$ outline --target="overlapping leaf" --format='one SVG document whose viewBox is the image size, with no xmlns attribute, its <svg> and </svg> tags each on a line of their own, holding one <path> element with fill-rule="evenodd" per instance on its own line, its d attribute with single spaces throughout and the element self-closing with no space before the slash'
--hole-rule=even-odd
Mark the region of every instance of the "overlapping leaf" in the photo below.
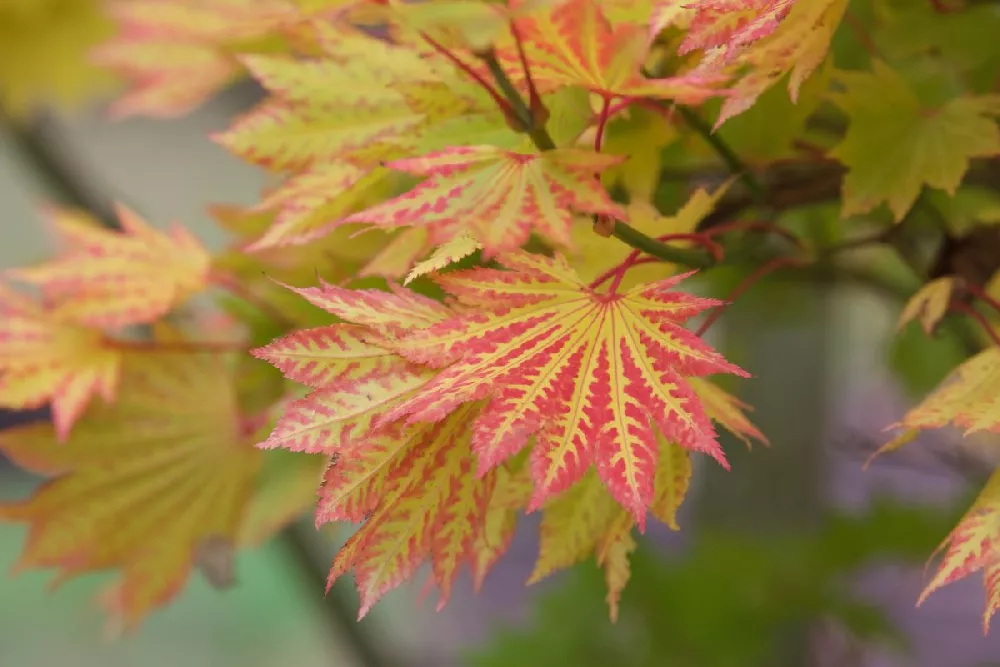
<svg viewBox="0 0 1000 667">
<path fill-rule="evenodd" d="M 19 0 L 0 3 L 0 107 L 8 114 L 21 117 L 41 106 L 71 107 L 89 99 L 109 87 L 113 78 L 87 60 L 88 52 L 111 35 L 113 27 L 104 12 L 101 0 Z"/>
<path fill-rule="evenodd" d="M 119 352 L 105 346 L 102 333 L 49 311 L 24 296 L 0 284 L 0 406 L 16 409 L 33 409 L 50 402 L 57 437 L 63 441 L 94 395 L 100 395 L 106 401 L 113 400 L 117 392 L 121 359 Z"/>
<path fill-rule="evenodd" d="M 602 169 L 616 162 L 618 158 L 581 150 L 557 149 L 541 153 L 508 151 L 492 146 L 467 146 L 453 148 L 420 157 L 397 160 L 387 166 L 428 178 L 409 192 L 346 218 L 345 222 L 366 222 L 382 227 L 421 226 L 428 227 L 433 245 L 440 245 L 466 232 L 481 243 L 486 255 L 520 247 L 534 231 L 561 245 L 569 245 L 573 211 L 622 217 L 624 213 L 598 184 L 595 175 Z"/>
<path fill-rule="evenodd" d="M 898 321 L 897 328 L 901 328 L 912 321 L 918 320 L 926 334 L 931 334 L 946 313 L 950 305 L 955 284 L 955 277 L 945 276 L 931 281 L 924 285 L 907 303 L 902 312 Z"/>
<path fill-rule="evenodd" d="M 82 215 L 67 211 L 55 211 L 51 221 L 67 247 L 61 258 L 33 267 L 17 269 L 9 272 L 15 278 L 41 287 L 47 299 L 54 303 L 53 314 L 98 327 L 117 327 L 153 321 L 207 285 L 211 257 L 200 243 L 183 228 L 175 225 L 168 234 L 154 229 L 129 209 L 118 207 L 118 217 L 122 227 L 122 232 L 101 228 L 98 223 Z"/>
<path fill-rule="evenodd" d="M 58 582 L 91 571 L 118 568 L 121 576 L 105 600 L 127 630 L 134 628 L 146 613 L 168 602 L 177 594 L 206 550 L 216 555 L 228 553 L 237 538 L 244 509 L 253 490 L 261 455 L 242 428 L 231 380 L 224 361 L 218 358 L 162 352 L 131 354 L 124 360 L 119 398 L 113 405 L 94 405 L 77 424 L 68 442 L 61 445 L 48 425 L 29 425 L 0 433 L 0 449 L 23 468 L 52 477 L 28 499 L 0 506 L 0 518 L 31 523 L 27 545 L 17 568 L 59 568 Z"/>
<path fill-rule="evenodd" d="M 849 215 L 868 212 L 883 202 L 887 203 L 897 221 L 902 220 L 926 185 L 954 194 L 966 173 L 971 158 L 1000 154 L 1000 128 L 995 120 L 1000 114 L 1000 95 L 958 96 L 934 107 L 927 108 L 903 77 L 883 63 L 876 61 L 871 72 L 844 72 L 837 75 L 845 89 L 834 98 L 851 119 L 844 140 L 830 153 L 849 168 L 843 184 L 843 215 Z M 884 157 L 880 160 L 869 159 L 873 152 Z"/>
<path fill-rule="evenodd" d="M 411 361 L 441 367 L 434 379 L 389 413 L 389 419 L 406 418 L 410 423 L 439 420 L 465 402 L 490 399 L 476 423 L 472 439 L 481 474 L 523 449 L 534 435 L 531 466 L 535 489 L 531 506 L 536 507 L 582 478 L 593 463 L 614 498 L 633 513 L 641 528 L 654 494 L 654 476 L 658 455 L 656 432 L 692 451 L 706 452 L 727 466 L 710 421 L 686 378 L 722 372 L 746 375 L 681 326 L 684 321 L 719 302 L 671 291 L 681 276 L 636 287 L 623 294 L 601 294 L 588 289 L 562 260 L 516 252 L 500 258 L 511 271 L 480 269 L 439 275 L 437 282 L 469 309 L 408 335 L 392 347 Z"/>
<path fill-rule="evenodd" d="M 1000 394 L 1000 348 L 992 346 L 970 358 L 955 370 L 934 392 L 906 414 L 900 422 L 893 426 L 909 430 L 918 430 L 942 428 L 951 425 L 965 429 L 966 434 L 982 431 L 1000 433 L 1000 406 L 995 398 Z"/>
<path fill-rule="evenodd" d="M 402 45 L 391 45 L 362 33 L 330 29 L 321 30 L 322 57 L 298 60 L 288 56 L 255 56 L 244 59 L 256 78 L 272 95 L 217 138 L 226 148 L 245 159 L 273 170 L 296 171 L 337 163 L 350 157 L 367 159 L 369 164 L 392 153 L 394 143 L 430 121 L 457 115 L 471 109 L 473 102 L 448 89 L 449 69 L 425 58 L 418 50 Z"/>
<path fill-rule="evenodd" d="M 109 8 L 120 33 L 95 51 L 94 57 L 103 66 L 116 72 L 128 82 L 129 90 L 114 103 L 113 110 L 119 116 L 139 115 L 173 117 L 190 112 L 212 95 L 244 73 L 234 55 L 241 49 L 266 49 L 281 46 L 280 29 L 307 17 L 293 0 L 133 0 L 123 3 L 113 3 Z"/>
<path fill-rule="evenodd" d="M 515 25 L 522 38 L 534 81 L 543 90 L 578 85 L 606 97 L 651 97 L 672 99 L 682 103 L 697 104 L 718 95 L 728 76 L 717 72 L 691 73 L 658 79 L 648 79 L 640 73 L 648 50 L 647 27 L 631 22 L 614 23 L 608 18 L 597 0 L 567 0 L 550 8 L 515 20 Z M 512 72 L 520 71 L 519 58 L 516 48 L 512 45 L 501 49 L 499 53 Z"/>
<path fill-rule="evenodd" d="M 722 13 L 724 29 L 716 36 L 711 36 L 711 30 L 706 31 L 692 46 L 700 42 L 707 46 L 718 43 L 718 47 L 709 51 L 693 72 L 706 74 L 737 70 L 746 71 L 731 86 L 717 120 L 717 126 L 751 107 L 760 95 L 789 74 L 788 89 L 792 101 L 797 101 L 800 87 L 825 59 L 834 33 L 839 25 L 847 6 L 847 0 L 799 0 L 793 3 L 783 0 L 771 0 L 755 4 L 761 7 L 746 23 L 737 22 L 735 31 L 728 23 L 729 12 Z M 720 17 L 706 14 L 708 25 L 717 25 Z M 709 11 L 716 3 L 705 3 Z M 735 9 L 735 4 L 725 4 L 730 9 Z"/>
<path fill-rule="evenodd" d="M 975 502 L 959 523 L 949 534 L 939 548 L 945 551 L 934 576 L 921 594 L 918 605 L 922 603 L 930 594 L 944 586 L 962 579 L 978 571 L 982 571 L 987 598 L 983 619 L 983 633 L 988 632 L 991 618 L 1000 607 L 1000 506 L 1000 472 L 994 472 Z"/>
</svg>

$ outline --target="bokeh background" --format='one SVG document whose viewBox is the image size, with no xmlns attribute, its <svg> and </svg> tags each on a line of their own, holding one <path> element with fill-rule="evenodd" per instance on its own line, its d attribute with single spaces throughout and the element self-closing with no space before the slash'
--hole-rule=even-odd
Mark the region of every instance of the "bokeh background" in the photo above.
<svg viewBox="0 0 1000 667">
<path fill-rule="evenodd" d="M 950 364 L 956 351 L 945 341 L 908 353 L 891 345 L 899 303 L 861 289 L 766 284 L 765 295 L 736 305 L 715 335 L 756 377 L 742 397 L 756 406 L 755 420 L 773 444 L 745 454 L 743 444 L 727 441 L 734 472 L 700 468 L 681 518 L 682 533 L 652 527 L 635 559 L 634 578 L 624 596 L 622 621 L 609 625 L 599 575 L 592 561 L 528 589 L 524 585 L 537 554 L 536 519 L 523 521 L 518 538 L 477 596 L 465 578 L 444 612 L 420 600 L 420 581 L 389 594 L 360 625 L 353 622 L 357 602 L 348 577 L 324 600 L 321 583 L 337 542 L 326 535 L 292 545 L 283 539 L 238 556 L 238 586 L 220 593 L 196 576 L 175 604 L 149 618 L 138 634 L 111 643 L 102 639 L 102 619 L 92 600 L 104 578 L 88 576 L 49 593 L 47 574 L 32 572 L 0 580 L 0 667 L 224 667 L 384 667 L 619 665 L 825 667 L 982 667 L 1000 664 L 1000 635 L 982 636 L 983 591 L 978 575 L 936 593 L 918 611 L 913 607 L 924 581 L 923 562 L 970 501 L 992 466 L 981 450 L 961 448 L 952 434 L 924 438 L 902 454 L 884 458 L 863 472 L 863 460 L 886 438 L 881 429 L 899 417 L 918 388 Z M 240 83 L 184 119 L 109 121 L 100 103 L 70 111 L 43 111 L 22 124 L 5 117 L 0 132 L 0 269 L 45 258 L 50 248 L 37 208 L 60 195 L 42 158 L 58 161 L 97 202 L 125 201 L 159 225 L 182 220 L 212 249 L 226 241 L 204 212 L 209 203 L 254 203 L 264 182 L 262 174 L 225 153 L 206 138 L 259 99 L 255 86 Z M 0 461 L 0 500 L 25 496 L 38 481 Z M 22 526 L 0 523 L 0 571 L 13 564 L 26 536 Z M 905 358 L 905 378 L 885 362 Z M 3 413 L 3 426 L 31 416 Z M 14 62 L 0 49 L 3 72 Z"/>
</svg>

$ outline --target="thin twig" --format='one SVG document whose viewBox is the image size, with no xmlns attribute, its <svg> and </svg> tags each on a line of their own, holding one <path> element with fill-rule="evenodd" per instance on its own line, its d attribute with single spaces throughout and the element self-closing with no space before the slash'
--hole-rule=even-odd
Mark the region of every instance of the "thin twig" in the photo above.
<svg viewBox="0 0 1000 667">
<path fill-rule="evenodd" d="M 494 51 L 489 50 L 479 55 L 487 67 L 504 97 L 513 109 L 515 115 L 521 125 L 521 129 L 529 135 L 539 150 L 545 151 L 555 149 L 556 145 L 543 123 L 538 119 L 527 105 L 505 72 L 497 59 Z"/>
<path fill-rule="evenodd" d="M 756 203 L 761 204 L 767 202 L 767 191 L 756 177 L 752 171 L 735 152 L 698 114 L 688 107 L 677 105 L 666 107 L 661 103 L 652 100 L 643 102 L 647 105 L 663 111 L 676 110 L 686 123 L 712 147 L 733 174 L 743 181 Z"/>
</svg>

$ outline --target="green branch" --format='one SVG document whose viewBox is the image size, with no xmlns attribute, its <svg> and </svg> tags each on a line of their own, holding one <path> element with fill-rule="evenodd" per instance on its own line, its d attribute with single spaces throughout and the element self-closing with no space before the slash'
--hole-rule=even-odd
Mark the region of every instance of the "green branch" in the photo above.
<svg viewBox="0 0 1000 667">
<path fill-rule="evenodd" d="M 707 252 L 691 249 L 680 248 L 664 244 L 621 221 L 616 221 L 612 234 L 616 238 L 624 242 L 633 248 L 664 261 L 692 268 L 704 269 L 714 265 L 714 260 Z"/>
<path fill-rule="evenodd" d="M 757 179 L 753 173 L 729 145 L 719 136 L 712 129 L 696 112 L 686 106 L 676 105 L 674 107 L 689 126 L 706 141 L 719 156 L 727 166 L 731 173 L 741 179 L 757 204 L 767 203 L 767 191 Z"/>
</svg>

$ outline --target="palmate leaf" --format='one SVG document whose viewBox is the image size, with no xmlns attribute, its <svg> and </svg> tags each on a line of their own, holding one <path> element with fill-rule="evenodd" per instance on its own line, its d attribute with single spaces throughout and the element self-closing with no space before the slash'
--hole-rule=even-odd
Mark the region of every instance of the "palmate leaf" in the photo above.
<svg viewBox="0 0 1000 667">
<path fill-rule="evenodd" d="M 900 221 L 911 208 L 925 184 L 953 195 L 964 177 L 971 158 L 1000 154 L 1000 128 L 995 120 L 1000 114 L 1000 95 L 958 96 L 932 108 L 926 108 L 907 81 L 884 63 L 876 61 L 871 72 L 842 72 L 836 75 L 845 89 L 834 98 L 850 118 L 850 124 L 843 140 L 830 154 L 849 168 L 843 184 L 843 212 L 844 216 L 868 212 L 883 202 L 887 203 L 896 220 Z M 879 160 L 870 160 L 873 151 L 884 157 Z"/>
<path fill-rule="evenodd" d="M 687 31 L 678 51 L 683 54 L 698 50 L 724 48 L 734 50 L 763 38 L 772 33 L 797 0 L 714 0 L 710 2 L 687 3 L 676 0 L 667 0 L 657 5 L 656 23 L 661 27 L 682 17 L 687 19 Z M 671 8 L 675 13 L 666 16 Z"/>
<path fill-rule="evenodd" d="M 955 286 L 955 278 L 951 276 L 945 276 L 931 281 L 921 287 L 907 303 L 904 308 L 897 323 L 897 329 L 902 328 L 912 321 L 919 320 L 921 326 L 926 334 L 930 335 L 947 312 L 950 304 Z"/>
<path fill-rule="evenodd" d="M 944 586 L 962 579 L 978 571 L 982 571 L 987 598 L 983 619 L 983 632 L 988 633 L 991 618 L 1000 607 L 1000 545 L 997 540 L 1000 533 L 1000 472 L 994 472 L 973 505 L 939 547 L 944 552 L 935 574 L 921 594 L 918 605 L 923 603 L 930 594 Z"/>
<path fill-rule="evenodd" d="M 448 63 L 426 57 L 419 49 L 404 44 L 392 45 L 361 32 L 320 26 L 316 28 L 322 56 L 300 60 L 285 56 L 253 56 L 244 59 L 256 79 L 272 94 L 260 105 L 236 121 L 229 129 L 214 138 L 230 151 L 249 161 L 272 170 L 299 172 L 352 158 L 362 166 L 375 166 L 378 161 L 394 155 L 395 145 L 433 123 L 487 107 L 488 99 L 459 78 Z"/>
<path fill-rule="evenodd" d="M 532 12 L 513 21 L 524 42 L 524 46 L 534 82 L 544 91 L 566 86 L 580 86 L 605 97 L 644 97 L 667 98 L 688 104 L 698 104 L 721 93 L 720 87 L 730 77 L 715 72 L 691 73 L 658 79 L 648 79 L 640 73 L 648 50 L 647 26 L 629 22 L 612 22 L 605 14 L 598 0 L 566 0 L 552 5 L 544 11 Z M 514 44 L 504 44 L 497 52 L 511 73 L 520 72 L 519 56 Z M 514 80 L 522 79 L 524 74 L 511 74 Z"/>
<path fill-rule="evenodd" d="M 1000 433 L 1000 403 L 996 400 L 1000 392 L 1000 349 L 994 346 L 980 352 L 963 363 L 933 392 L 918 405 L 906 413 L 902 420 L 893 426 L 910 431 L 941 428 L 951 425 L 965 429 L 966 435 L 981 431 Z"/>
<path fill-rule="evenodd" d="M 607 488 L 595 471 L 590 471 L 578 482 L 544 507 L 541 528 L 540 554 L 528 583 L 536 582 L 555 571 L 567 568 L 595 554 L 599 565 L 604 568 L 608 592 L 607 600 L 613 621 L 617 618 L 619 598 L 629 578 L 628 555 L 637 547 L 632 534 L 636 519 L 608 493 Z M 656 494 L 651 509 L 658 519 L 677 531 L 676 514 L 686 494 L 691 476 L 690 452 L 660 438 L 655 475 Z"/>
<path fill-rule="evenodd" d="M 430 558 L 434 580 L 440 589 L 439 609 L 445 605 L 459 567 L 474 562 L 476 545 L 485 526 L 485 517 L 495 480 L 493 474 L 478 479 L 474 474 L 473 456 L 469 441 L 471 419 L 476 413 L 476 406 L 468 405 L 460 408 L 440 422 L 412 427 L 389 439 L 401 444 L 383 464 L 385 469 L 374 483 L 383 485 L 377 505 L 369 500 L 371 514 L 359 530 L 349 539 L 335 559 L 330 574 L 330 584 L 352 568 L 361 598 L 360 616 L 364 616 L 383 593 L 410 578 L 425 559 Z M 372 482 L 357 485 L 353 476 L 349 473 L 331 476 L 324 490 L 325 512 L 317 518 L 339 517 L 350 510 L 351 493 L 343 494 L 340 486 L 345 484 L 356 493 L 370 492 Z M 365 505 L 354 506 L 355 512 Z M 338 502 L 329 502 L 336 495 Z"/>
<path fill-rule="evenodd" d="M 126 3 L 113 3 L 108 9 L 118 27 L 118 36 L 98 47 L 93 56 L 99 64 L 117 73 L 128 83 L 129 89 L 111 107 L 116 116 L 140 115 L 158 117 L 175 117 L 192 111 L 208 98 L 243 74 L 243 69 L 233 56 L 242 48 L 272 48 L 281 44 L 281 29 L 306 19 L 307 15 L 294 0 L 133 0 Z"/>
<path fill-rule="evenodd" d="M 0 3 L 0 107 L 6 113 L 16 117 L 23 117 L 43 105 L 71 108 L 105 90 L 113 80 L 109 73 L 95 67 L 87 58 L 88 52 L 113 34 L 113 27 L 100 0 L 19 0 Z"/>
<path fill-rule="evenodd" d="M 100 332 L 53 313 L 20 294 L 0 284 L 0 406 L 16 409 L 32 409 L 50 403 L 56 436 L 63 441 L 94 395 L 100 395 L 106 401 L 114 400 L 119 382 L 121 356 L 117 351 L 107 348 Z"/>
<path fill-rule="evenodd" d="M 592 463 L 615 499 L 632 512 L 641 529 L 654 494 L 654 476 L 658 455 L 656 432 L 689 450 L 707 453 L 728 466 L 707 415 L 685 377 L 724 373 L 748 376 L 680 325 L 683 321 L 720 302 L 670 291 L 684 276 L 636 287 L 623 294 L 601 294 L 587 288 L 563 260 L 515 252 L 499 259 L 510 270 L 478 269 L 443 274 L 435 280 L 467 309 L 441 322 L 410 333 L 392 347 L 409 360 L 443 369 L 419 392 L 391 410 L 387 419 L 406 419 L 409 423 L 439 420 L 465 402 L 490 399 L 474 425 L 472 441 L 481 474 L 520 451 L 534 435 L 531 463 L 534 492 L 530 508 L 536 508 L 583 477 Z"/>
<path fill-rule="evenodd" d="M 725 40 L 725 44 L 709 51 L 692 73 L 708 75 L 725 71 L 745 71 L 730 87 L 716 123 L 716 127 L 751 107 L 763 93 L 788 74 L 788 92 L 793 102 L 797 101 L 801 86 L 823 61 L 828 53 L 831 40 L 847 8 L 848 0 L 799 0 L 793 3 L 781 0 L 763 3 L 763 9 L 750 21 L 733 28 L 728 22 L 729 12 L 714 16 L 716 23 L 711 23 L 712 14 L 706 15 L 707 28 L 695 32 L 706 45 Z M 718 26 L 721 19 L 722 33 L 717 37 L 710 37 L 712 25 Z M 718 3 L 705 3 L 709 7 Z"/>
<path fill-rule="evenodd" d="M 133 629 L 148 612 L 172 599 L 180 590 L 203 551 L 217 554 L 228 552 L 238 536 L 244 509 L 252 493 L 261 457 L 237 409 L 234 388 L 225 361 L 217 357 L 164 352 L 128 354 L 123 363 L 120 396 L 114 405 L 94 405 L 77 424 L 67 444 L 59 444 L 50 426 L 32 424 L 0 433 L 0 449 L 21 467 L 54 478 L 42 485 L 31 498 L 0 506 L 0 519 L 31 523 L 28 542 L 16 568 L 59 568 L 58 582 L 87 572 L 118 568 L 121 576 L 105 600 L 126 629 Z"/>
<path fill-rule="evenodd" d="M 174 226 L 168 234 L 154 229 L 133 212 L 118 206 L 117 213 L 123 232 L 105 229 L 89 217 L 70 211 L 55 210 L 50 221 L 67 247 L 61 258 L 37 266 L 12 270 L 8 274 L 21 281 L 40 286 L 45 296 L 54 303 L 53 314 L 97 327 L 118 327 L 153 321 L 207 285 L 211 257 L 201 244 L 182 227 Z"/>
<path fill-rule="evenodd" d="M 380 227 L 427 226 L 433 245 L 441 245 L 466 232 L 481 243 L 486 256 L 520 247 L 534 231 L 561 245 L 569 245 L 573 211 L 622 217 L 626 214 L 600 186 L 595 177 L 599 171 L 617 162 L 619 158 L 584 150 L 558 149 L 541 153 L 510 151 L 484 145 L 451 148 L 420 157 L 397 160 L 389 163 L 389 167 L 428 178 L 407 193 L 345 218 L 345 222 L 366 222 Z"/>
<path fill-rule="evenodd" d="M 667 392 L 675 399 L 672 416 L 702 429 L 693 435 L 682 426 L 659 430 L 683 438 L 720 456 L 708 418 L 751 438 L 759 435 L 742 413 L 740 403 L 703 379 L 673 377 L 672 372 L 696 373 L 717 369 L 738 371 L 666 319 L 680 321 L 714 302 L 666 292 L 676 279 L 645 287 L 618 298 L 595 294 L 572 282 L 569 270 L 561 261 L 519 253 L 502 259 L 515 272 L 482 269 L 452 273 L 438 280 L 460 300 L 447 306 L 405 290 L 350 290 L 326 284 L 296 292 L 347 322 L 293 333 L 255 352 L 314 390 L 288 406 L 264 446 L 330 456 L 316 512 L 317 522 L 365 522 L 336 559 L 330 581 L 354 570 L 365 615 L 378 598 L 410 577 L 427 558 L 445 604 L 458 567 L 469 565 L 477 588 L 509 545 L 520 510 L 542 507 L 551 535 L 573 534 L 573 550 L 544 537 L 537 578 L 595 553 L 607 570 L 612 610 L 626 581 L 635 518 L 609 490 L 600 460 L 597 472 L 591 471 L 591 437 L 608 450 L 601 455 L 612 460 L 617 446 L 625 458 L 648 444 L 617 437 L 615 428 L 630 429 L 625 437 L 647 437 L 656 453 L 646 454 L 635 476 L 648 475 L 653 494 L 647 503 L 655 517 L 676 528 L 676 512 L 683 499 L 690 475 L 690 451 L 654 433 L 656 416 L 646 404 Z M 554 319 L 544 308 L 578 312 L 582 320 L 564 327 L 561 342 L 595 358 L 633 359 L 645 365 L 625 388 L 614 387 L 603 374 L 575 394 L 554 395 L 528 429 L 525 416 L 539 394 L 526 392 L 523 407 L 510 380 L 520 366 L 535 372 L 539 364 L 529 343 L 522 358 L 510 354 L 506 376 L 464 354 L 463 328 L 476 320 L 476 309 L 468 309 L 473 284 L 485 286 L 477 294 L 494 302 L 484 314 L 487 328 L 496 327 L 497 356 L 516 349 L 533 335 L 522 328 Z M 564 428 L 564 458 L 580 475 L 566 475 L 542 489 L 537 480 L 548 472 L 547 447 L 557 440 L 552 426 Z M 602 309 L 611 313 L 606 319 L 645 329 L 637 334 L 643 349 L 613 353 L 610 346 L 623 341 L 600 336 Z M 579 528 L 562 493 L 581 494 L 600 499 L 598 527 Z M 500 460 L 477 444 L 487 437 L 522 439 L 521 446 L 534 434 L 543 445 Z M 553 331 L 538 327 L 533 336 L 546 350 L 560 344 L 559 321 Z M 561 378 L 563 391 L 572 384 L 571 373 L 582 369 L 563 365 L 542 374 L 543 379 Z M 598 323 L 590 342 L 580 340 L 589 308 L 596 311 L 589 324 Z M 409 359 L 425 347 L 434 359 L 428 364 Z M 626 403 L 623 413 L 607 406 L 609 395 Z M 469 392 L 469 377 L 476 377 L 480 388 Z M 509 424 L 501 423 L 504 408 L 512 412 Z M 578 481 L 587 474 L 595 490 Z M 484 454 L 495 458 L 484 471 Z M 645 385 L 653 371 L 657 385 Z M 431 400 L 437 406 L 417 414 Z M 649 398 L 634 397 L 649 388 Z M 564 415 L 575 409 L 576 422 Z M 439 399 L 454 387 L 445 404 Z"/>
</svg>

